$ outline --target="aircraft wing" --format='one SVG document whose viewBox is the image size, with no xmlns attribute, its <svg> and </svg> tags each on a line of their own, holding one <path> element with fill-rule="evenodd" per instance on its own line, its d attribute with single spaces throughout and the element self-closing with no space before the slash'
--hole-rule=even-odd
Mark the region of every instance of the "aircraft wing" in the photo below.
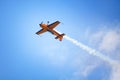
<svg viewBox="0 0 120 80">
<path fill-rule="evenodd" d="M 50 27 L 48 28 L 52 29 L 56 27 L 56 26 L 61 22 L 57 21 L 47 26 Z"/>
<path fill-rule="evenodd" d="M 47 31 L 46 29 L 42 29 L 39 31 L 35 33 L 38 34 L 38 35 L 43 33 Z"/>
</svg>

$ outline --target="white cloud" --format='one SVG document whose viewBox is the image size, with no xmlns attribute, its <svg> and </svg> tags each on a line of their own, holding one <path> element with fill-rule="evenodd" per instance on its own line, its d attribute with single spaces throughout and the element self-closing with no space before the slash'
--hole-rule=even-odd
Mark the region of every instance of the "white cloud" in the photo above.
<svg viewBox="0 0 120 80">
<path fill-rule="evenodd" d="M 120 65 L 113 65 L 112 70 L 111 79 L 109 80 L 120 80 Z"/>
<path fill-rule="evenodd" d="M 90 65 L 88 66 L 87 66 L 83 72 L 82 72 L 85 77 L 90 74 L 92 70 L 97 66 L 93 65 Z"/>
<path fill-rule="evenodd" d="M 110 53 L 116 51 L 117 48 L 120 44 L 120 29 L 106 29 L 108 28 L 104 29 L 106 28 L 102 29 L 94 33 L 88 33 L 90 37 L 89 40 L 92 45 L 92 46 L 96 46 L 100 51 L 105 51 L 103 52 Z"/>
<path fill-rule="evenodd" d="M 107 52 L 111 52 L 115 51 L 118 46 L 119 46 L 120 42 L 120 34 L 116 31 L 113 30 L 112 32 L 112 30 L 107 32 L 105 33 L 107 34 L 103 35 L 100 45 L 99 46 L 100 51 L 101 50 L 103 50 Z"/>
<path fill-rule="evenodd" d="M 103 29 L 93 34 L 91 34 L 90 41 L 93 45 L 94 43 L 96 47 L 97 46 L 99 50 L 106 53 L 110 53 L 109 56 L 110 57 L 114 58 L 114 59 L 118 60 L 119 63 L 120 61 L 119 62 L 120 59 L 115 59 L 118 58 L 120 56 L 119 51 L 120 53 L 119 47 L 120 49 L 120 29 L 118 28 L 116 29 L 104 29 L 103 31 Z M 111 75 L 110 80 L 120 80 L 120 64 L 118 65 L 111 65 L 112 70 L 111 71 Z"/>
<path fill-rule="evenodd" d="M 89 34 L 90 38 L 90 43 L 94 43 L 94 45 L 98 44 L 101 40 L 103 36 L 105 33 L 105 32 L 101 30 L 102 31 L 99 31 L 95 33 Z M 90 35 L 91 35 L 91 36 L 90 37 Z"/>
</svg>

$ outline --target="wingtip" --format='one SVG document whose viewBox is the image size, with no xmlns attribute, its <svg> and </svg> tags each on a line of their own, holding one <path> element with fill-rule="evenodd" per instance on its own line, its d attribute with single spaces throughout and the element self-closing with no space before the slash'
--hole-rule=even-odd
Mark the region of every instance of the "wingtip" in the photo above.
<svg viewBox="0 0 120 80">
<path fill-rule="evenodd" d="M 60 23 L 60 21 L 55 21 L 58 22 Z"/>
<path fill-rule="evenodd" d="M 39 35 L 37 32 L 35 34 Z"/>
</svg>

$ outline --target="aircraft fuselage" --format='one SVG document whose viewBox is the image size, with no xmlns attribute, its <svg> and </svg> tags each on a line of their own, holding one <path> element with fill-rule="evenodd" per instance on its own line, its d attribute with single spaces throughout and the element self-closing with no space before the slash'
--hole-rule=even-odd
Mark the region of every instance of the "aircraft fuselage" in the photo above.
<svg viewBox="0 0 120 80">
<path fill-rule="evenodd" d="M 58 40 L 62 41 L 62 39 L 65 34 L 64 33 L 62 34 L 59 33 L 55 30 L 53 29 L 61 22 L 57 21 L 49 25 L 47 24 L 41 24 L 43 23 L 39 24 L 42 29 L 39 31 L 35 33 L 38 34 L 38 35 L 43 33 L 47 31 L 51 33 L 56 36 L 55 39 L 60 39 Z"/>
</svg>

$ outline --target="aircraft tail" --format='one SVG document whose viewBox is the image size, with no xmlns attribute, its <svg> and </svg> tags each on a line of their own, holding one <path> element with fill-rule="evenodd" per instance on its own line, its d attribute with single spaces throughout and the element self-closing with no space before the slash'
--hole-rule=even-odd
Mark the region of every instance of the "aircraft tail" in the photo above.
<svg viewBox="0 0 120 80">
<path fill-rule="evenodd" d="M 58 40 L 62 41 L 63 37 L 65 34 L 64 33 L 56 37 L 54 38 L 56 39 L 60 39 Z"/>
</svg>

